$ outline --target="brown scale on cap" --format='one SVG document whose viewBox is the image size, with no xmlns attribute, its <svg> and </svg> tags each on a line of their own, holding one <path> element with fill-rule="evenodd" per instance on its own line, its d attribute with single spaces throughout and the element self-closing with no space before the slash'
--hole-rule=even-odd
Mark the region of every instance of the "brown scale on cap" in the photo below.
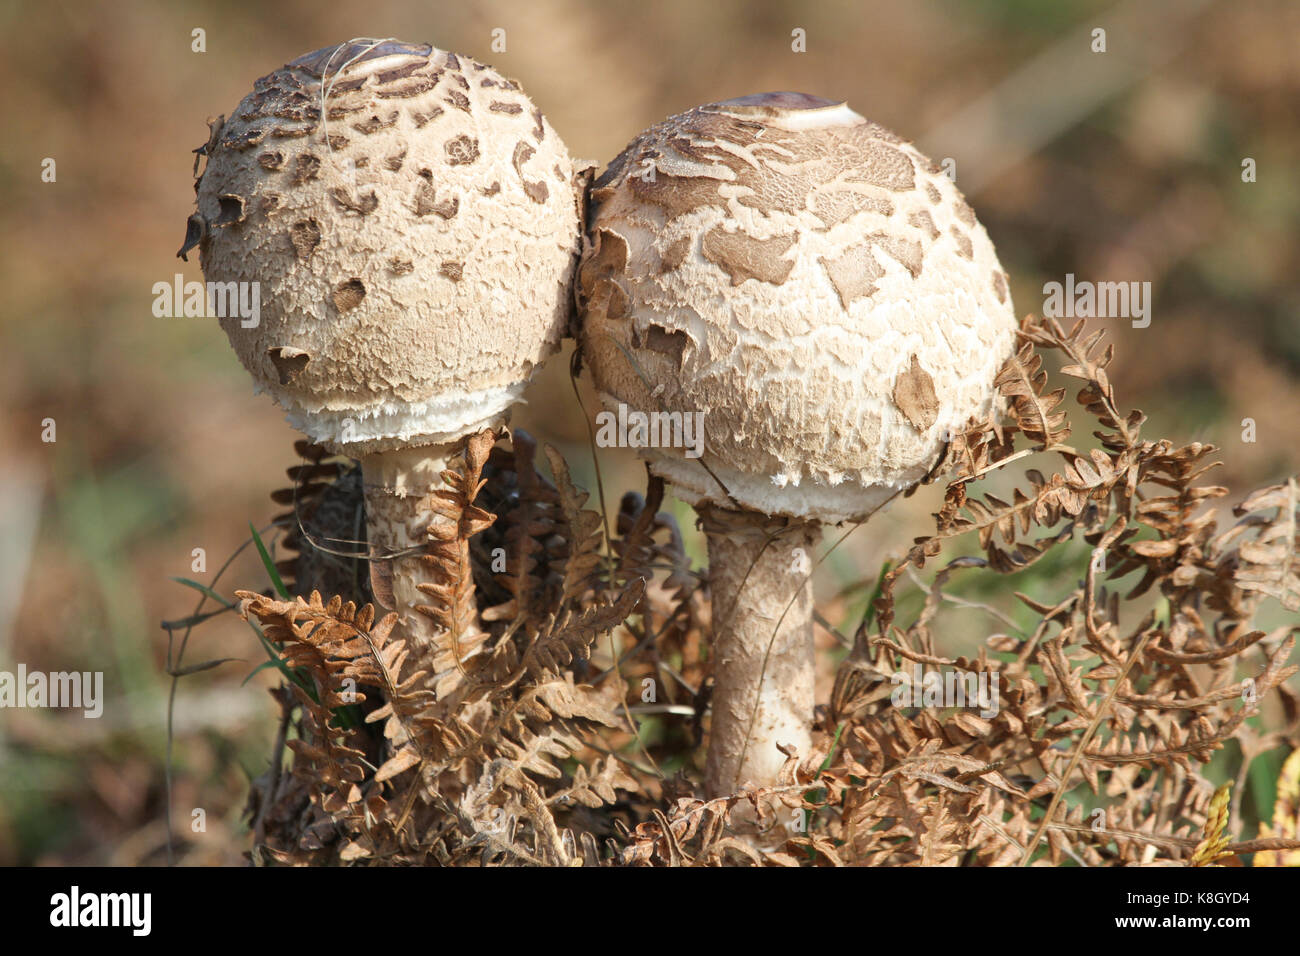
<svg viewBox="0 0 1300 956">
<path fill-rule="evenodd" d="M 314 442 L 364 460 L 370 544 L 391 552 L 424 542 L 420 501 L 438 487 L 443 464 L 461 436 L 500 425 L 538 366 L 558 349 L 569 322 L 572 279 L 580 242 L 579 204 L 569 153 L 538 111 L 517 85 L 474 61 L 422 44 L 356 41 L 315 51 L 258 80 L 227 122 L 213 124 L 183 253 L 197 245 L 207 280 L 259 284 L 261 321 L 247 329 L 238 316 L 220 323 L 254 381 L 287 411 L 289 421 Z M 422 603 L 415 560 L 397 560 L 379 595 L 392 595 L 421 645 L 427 623 L 410 609 Z M 537 188 L 556 168 L 568 175 L 564 188 Z M 492 85 L 466 82 L 467 68 Z"/>
<path fill-rule="evenodd" d="M 645 449 L 651 468 L 698 508 L 709 543 L 716 668 L 706 785 L 711 796 L 732 792 L 745 782 L 772 785 L 785 758 L 778 744 L 808 753 L 813 702 L 811 555 L 822 523 L 864 518 L 928 474 L 944 448 L 945 433 L 990 410 L 994 378 L 1013 346 L 1016 325 L 1004 275 L 986 234 L 952 182 L 909 143 L 838 102 L 798 93 L 769 93 L 699 107 L 660 123 L 638 136 L 593 184 L 579 288 L 584 354 L 603 402 L 645 412 L 703 412 L 705 439 L 702 459 L 687 457 L 685 449 Z"/>
</svg>

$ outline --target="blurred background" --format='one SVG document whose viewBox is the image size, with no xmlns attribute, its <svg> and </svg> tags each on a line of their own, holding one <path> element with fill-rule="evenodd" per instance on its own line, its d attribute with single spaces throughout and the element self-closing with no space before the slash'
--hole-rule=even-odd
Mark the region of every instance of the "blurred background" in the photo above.
<svg viewBox="0 0 1300 956">
<path fill-rule="evenodd" d="M 1103 319 L 1118 352 L 1111 372 L 1122 405 L 1147 411 L 1146 436 L 1218 444 L 1230 503 L 1297 470 L 1300 402 L 1300 55 L 1300 6 L 1291 0 L 903 0 L 899 2 L 472 0 L 457 4 L 402 2 L 6 2 L 0 2 L 0 289 L 0 669 L 104 671 L 106 703 L 100 720 L 55 710 L 0 710 L 0 863 L 164 863 L 168 636 L 159 623 L 192 614 L 198 594 L 172 578 L 210 579 L 225 560 L 278 511 L 267 495 L 285 484 L 296 436 L 250 382 L 214 321 L 152 316 L 154 282 L 201 279 L 197 259 L 175 259 L 193 203 L 191 151 L 207 139 L 206 118 L 231 112 L 256 79 L 303 53 L 359 35 L 425 41 L 484 60 L 520 82 L 578 157 L 606 163 L 642 128 L 691 106 L 759 91 L 789 89 L 846 99 L 858 112 L 899 132 L 937 160 L 955 160 L 958 180 L 998 248 L 1019 314 L 1042 311 L 1045 281 L 1151 281 L 1154 299 L 1149 328 Z M 174 706 L 174 805 L 185 864 L 239 863 L 248 839 L 240 817 L 249 778 L 264 772 L 275 723 L 264 672 L 243 683 L 264 655 L 248 627 L 227 613 L 196 628 L 184 660 L 240 659 L 182 680 Z M 843 595 L 930 526 L 932 488 L 871 519 L 822 563 L 816 584 L 824 617 L 851 635 L 866 600 Z M 596 487 L 585 421 L 568 380 L 567 353 L 540 374 L 514 423 L 559 446 L 586 487 Z M 608 507 L 645 478 L 631 451 L 601 450 Z M 267 585 L 255 552 L 246 548 L 219 580 L 218 592 Z M 700 554 L 690 509 L 674 504 L 694 554 Z M 193 30 L 205 30 L 206 53 L 192 52 Z M 492 52 L 495 28 L 505 30 L 506 52 Z M 1254 159 L 1256 182 L 1242 182 L 1244 160 Z M 1095 29 L 1105 29 L 1106 52 L 1093 52 Z M 206 572 L 194 571 L 194 548 L 205 549 Z M 45 159 L 55 160 L 56 181 L 42 181 Z M 192 808 L 204 810 L 204 830 L 194 833 Z M 1255 441 L 1243 441 L 1243 419 L 1254 420 Z"/>
</svg>

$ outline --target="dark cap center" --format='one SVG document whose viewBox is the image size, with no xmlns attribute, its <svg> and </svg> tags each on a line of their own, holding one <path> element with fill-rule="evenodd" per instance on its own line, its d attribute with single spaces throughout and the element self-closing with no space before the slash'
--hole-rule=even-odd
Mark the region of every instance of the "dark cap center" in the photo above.
<svg viewBox="0 0 1300 956">
<path fill-rule="evenodd" d="M 799 92 L 777 91 L 749 95 L 728 100 L 713 104 L 714 107 L 723 108 L 730 112 L 753 112 L 771 115 L 775 113 L 822 109 L 839 105 L 842 101 L 834 100 Z"/>
<path fill-rule="evenodd" d="M 426 58 L 432 53 L 433 47 L 428 44 L 417 44 L 389 39 L 381 40 L 362 38 L 350 40 L 346 43 L 322 48 L 302 56 L 287 64 L 288 68 L 300 69 L 318 78 L 324 78 L 327 70 L 333 75 L 338 73 L 346 65 L 392 56 L 405 55 Z"/>
</svg>

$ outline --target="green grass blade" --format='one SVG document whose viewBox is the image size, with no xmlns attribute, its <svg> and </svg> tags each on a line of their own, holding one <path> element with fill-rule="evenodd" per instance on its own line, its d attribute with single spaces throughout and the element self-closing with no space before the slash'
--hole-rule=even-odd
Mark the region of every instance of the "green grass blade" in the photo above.
<svg viewBox="0 0 1300 956">
<path fill-rule="evenodd" d="M 227 599 L 211 588 L 201 583 L 189 578 L 181 577 L 172 577 L 171 580 L 198 591 L 213 600 L 219 603 L 224 609 L 232 609 L 236 606 Z"/>
<path fill-rule="evenodd" d="M 283 599 L 288 600 L 291 596 L 284 584 L 256 528 L 250 520 L 249 529 L 264 566 L 278 595 Z"/>
</svg>

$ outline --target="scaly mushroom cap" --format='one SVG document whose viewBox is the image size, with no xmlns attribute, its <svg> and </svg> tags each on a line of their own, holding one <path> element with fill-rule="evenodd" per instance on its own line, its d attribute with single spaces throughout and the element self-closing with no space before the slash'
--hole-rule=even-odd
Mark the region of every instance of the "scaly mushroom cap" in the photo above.
<svg viewBox="0 0 1300 956">
<path fill-rule="evenodd" d="M 306 55 L 262 79 L 210 141 L 187 246 L 199 237 L 203 271 L 208 282 L 260 282 L 261 322 L 245 329 L 237 317 L 221 320 L 232 344 L 258 385 L 286 409 L 290 423 L 316 441 L 353 455 L 452 440 L 498 418 L 519 396 L 536 367 L 558 348 L 568 322 L 571 282 L 581 231 L 571 160 L 564 144 L 516 83 L 474 60 L 423 45 L 353 41 Z"/>
<path fill-rule="evenodd" d="M 668 119 L 637 137 L 594 184 L 579 285 L 585 354 L 603 402 L 645 412 L 704 411 L 705 451 L 701 460 L 686 458 L 682 449 L 645 449 L 654 471 L 673 483 L 686 500 L 731 506 L 709 468 L 741 506 L 764 513 L 838 521 L 866 516 L 933 468 L 947 432 L 990 410 L 994 377 L 1013 347 L 1015 322 L 1007 281 L 986 233 L 950 179 L 910 144 L 839 103 L 798 93 L 767 93 L 704 106 Z"/>
</svg>

